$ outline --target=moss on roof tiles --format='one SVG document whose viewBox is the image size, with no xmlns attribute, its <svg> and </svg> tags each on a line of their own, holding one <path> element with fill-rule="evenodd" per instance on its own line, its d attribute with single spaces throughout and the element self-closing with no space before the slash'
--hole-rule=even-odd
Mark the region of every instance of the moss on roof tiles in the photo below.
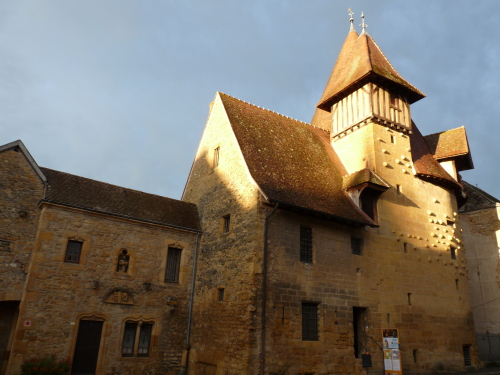
<svg viewBox="0 0 500 375">
<path fill-rule="evenodd" d="M 360 81 L 368 79 L 368 77 L 377 77 L 396 84 L 404 90 L 408 96 L 409 102 L 412 103 L 424 97 L 423 93 L 403 78 L 394 68 L 370 35 L 363 33 L 354 40 L 355 34 L 351 31 L 345 41 L 338 59 L 322 96 L 317 107 L 324 110 L 328 110 L 332 100 Z"/>
<path fill-rule="evenodd" d="M 469 148 L 466 135 L 465 127 L 461 127 L 428 135 L 424 137 L 424 138 L 429 147 L 435 159 L 443 159 L 465 154 L 469 153 Z"/>
<path fill-rule="evenodd" d="M 45 200 L 56 203 L 135 219 L 196 230 L 200 230 L 200 226 L 197 208 L 195 204 L 185 202 L 121 187 L 46 168 L 40 168 L 48 180 L 48 188 L 46 193 Z"/>
<path fill-rule="evenodd" d="M 367 224 L 373 224 L 354 204 L 342 190 L 342 175 L 345 171 L 330 145 L 328 132 L 310 125 L 252 105 L 224 94 L 219 94 L 252 177 L 271 201 L 277 201 L 296 206 L 337 216 Z"/>
</svg>

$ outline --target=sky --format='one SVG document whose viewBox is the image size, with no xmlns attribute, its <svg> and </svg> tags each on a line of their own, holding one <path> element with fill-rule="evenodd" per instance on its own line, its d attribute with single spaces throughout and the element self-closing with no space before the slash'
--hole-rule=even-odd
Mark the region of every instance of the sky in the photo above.
<svg viewBox="0 0 500 375">
<path fill-rule="evenodd" d="M 209 1 L 131 0 L 26 0 L 22 1 L 0 1 L 0 145 L 22 139 L 38 165 L 150 193 L 180 199 L 208 115 L 209 105 L 218 91 L 305 122 L 310 122 L 349 28 L 348 8 L 352 7 L 358 33 L 361 11 L 365 14 L 367 30 L 399 73 L 428 96 L 412 105 L 412 117 L 424 135 L 462 126 L 466 127 L 475 169 L 461 172 L 465 180 L 500 198 L 500 104 L 500 21 L 500 1 L 422 0 L 368 0 L 364 1 L 322 0 L 213 0 Z"/>
</svg>

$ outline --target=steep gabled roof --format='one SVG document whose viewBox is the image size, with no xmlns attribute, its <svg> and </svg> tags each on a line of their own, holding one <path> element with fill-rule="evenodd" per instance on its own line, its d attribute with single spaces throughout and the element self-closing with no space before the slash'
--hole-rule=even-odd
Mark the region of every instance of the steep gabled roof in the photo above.
<svg viewBox="0 0 500 375">
<path fill-rule="evenodd" d="M 431 150 L 414 122 L 412 120 L 412 127 L 413 133 L 410 137 L 411 150 L 413 163 L 417 177 L 432 183 L 454 191 L 458 201 L 459 207 L 465 203 L 465 198 L 462 187 L 459 182 L 449 175 L 433 156 Z"/>
<path fill-rule="evenodd" d="M 435 159 L 440 160 L 453 158 L 457 161 L 457 170 L 467 170 L 473 168 L 472 158 L 471 157 L 465 127 L 461 127 L 428 135 L 424 137 Z"/>
<path fill-rule="evenodd" d="M 364 32 L 359 35 L 354 42 L 355 32 L 351 31 L 345 41 L 338 59 L 322 96 L 317 106 L 318 108 L 329 111 L 332 101 L 341 96 L 351 87 L 374 79 L 381 79 L 390 84 L 395 85 L 404 91 L 407 96 L 410 104 L 426 96 L 422 92 L 405 80 L 394 68 L 375 42 L 371 36 Z"/>
<path fill-rule="evenodd" d="M 197 208 L 194 204 L 159 196 L 121 187 L 46 168 L 39 168 L 47 178 L 47 189 L 44 201 L 82 209 L 134 219 L 145 222 L 191 230 L 200 231 L 200 226 Z"/>
<path fill-rule="evenodd" d="M 492 196 L 481 189 L 466 182 L 467 181 L 462 181 L 463 186 L 466 193 L 468 197 L 466 204 L 461 208 L 461 211 L 467 211 L 487 208 L 496 207 L 497 204 L 500 204 L 500 200 Z"/>
<path fill-rule="evenodd" d="M 363 212 L 359 210 L 342 190 L 342 175 L 347 173 L 330 145 L 328 132 L 310 125 L 255 106 L 224 94 L 219 94 L 242 153 L 251 175 L 269 201 L 291 206 L 328 215 L 334 219 L 360 225 L 376 225 Z"/>
<path fill-rule="evenodd" d="M 38 165 L 27 149 L 24 144 L 21 140 L 17 140 L 4 145 L 0 147 L 0 152 L 13 149 L 21 151 L 27 160 L 30 165 L 43 183 L 46 181 L 46 177 L 43 173 Z"/>
</svg>

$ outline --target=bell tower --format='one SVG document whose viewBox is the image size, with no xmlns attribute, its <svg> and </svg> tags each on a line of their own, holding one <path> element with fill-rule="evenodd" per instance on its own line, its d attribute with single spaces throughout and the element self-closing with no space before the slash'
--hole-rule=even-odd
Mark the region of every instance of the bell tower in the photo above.
<svg viewBox="0 0 500 375">
<path fill-rule="evenodd" d="M 350 174 L 365 168 L 369 168 L 374 171 L 378 170 L 377 156 L 383 149 L 377 141 L 381 131 L 389 131 L 383 135 L 390 142 L 394 144 L 399 143 L 403 152 L 410 147 L 408 137 L 412 132 L 410 104 L 422 99 L 425 95 L 399 75 L 370 35 L 366 31 L 367 25 L 362 14 L 362 31 L 359 35 L 354 29 L 352 11 L 350 11 L 350 29 L 317 108 L 312 124 L 330 131 L 332 145 Z M 385 136 L 390 133 L 390 138 Z"/>
</svg>

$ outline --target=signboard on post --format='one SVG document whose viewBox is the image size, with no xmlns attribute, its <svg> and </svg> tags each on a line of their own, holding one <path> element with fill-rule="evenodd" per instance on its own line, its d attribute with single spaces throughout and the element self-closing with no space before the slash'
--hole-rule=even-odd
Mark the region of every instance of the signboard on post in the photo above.
<svg viewBox="0 0 500 375">
<path fill-rule="evenodd" d="M 402 375 L 401 356 L 399 345 L 399 335 L 397 329 L 383 329 L 382 335 L 383 337 L 384 366 L 385 370 L 385 375 Z"/>
</svg>

